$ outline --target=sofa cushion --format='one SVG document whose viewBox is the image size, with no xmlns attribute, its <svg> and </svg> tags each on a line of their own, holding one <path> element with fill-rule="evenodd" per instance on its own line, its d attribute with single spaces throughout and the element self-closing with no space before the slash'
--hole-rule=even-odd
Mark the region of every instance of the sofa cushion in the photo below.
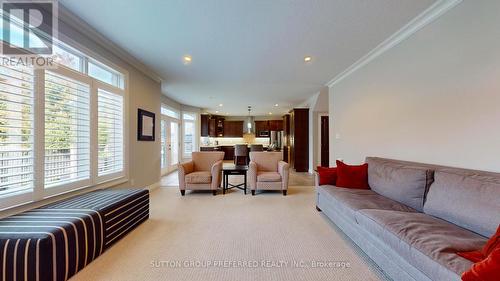
<svg viewBox="0 0 500 281">
<path fill-rule="evenodd" d="M 355 221 L 355 213 L 360 210 L 365 209 L 397 210 L 404 212 L 415 212 L 415 210 L 409 207 L 380 195 L 371 190 L 355 189 L 349 189 L 328 185 L 317 187 L 321 189 L 326 196 L 333 200 L 335 205 L 344 211 L 343 215 L 344 215 Z"/>
<path fill-rule="evenodd" d="M 419 211 L 423 210 L 425 192 L 432 181 L 433 172 L 429 169 L 404 162 L 379 158 L 369 158 L 365 159 L 368 164 L 368 179 L 371 189 L 380 194 L 394 200 L 409 206 Z"/>
<path fill-rule="evenodd" d="M 190 173 L 185 176 L 186 183 L 191 184 L 196 184 L 205 183 L 210 184 L 211 182 L 211 174 L 210 172 L 202 171 L 197 171 L 199 172 L 194 172 Z"/>
<path fill-rule="evenodd" d="M 275 172 L 258 172 L 257 177 L 257 181 L 260 182 L 279 182 L 281 181 L 281 177 L 279 173 Z"/>
<path fill-rule="evenodd" d="M 500 248 L 495 250 L 484 260 L 474 264 L 471 269 L 465 272 L 462 276 L 462 281 L 496 281 L 499 279 L 500 267 Z"/>
<path fill-rule="evenodd" d="M 366 210 L 359 211 L 356 215 L 359 225 L 375 236 L 398 253 L 407 261 L 433 280 L 454 280 L 470 267 L 472 263 L 456 254 L 456 252 L 476 249 L 485 244 L 487 239 L 477 234 L 445 221 L 425 214 L 416 212 L 412 213 L 406 212 L 383 210 Z"/>
<path fill-rule="evenodd" d="M 370 189 L 368 182 L 368 166 L 366 163 L 361 165 L 348 165 L 338 160 L 336 161 L 337 167 L 337 179 L 335 185 L 339 187 L 361 189 Z"/>
<path fill-rule="evenodd" d="M 335 167 L 331 168 L 329 167 L 325 167 L 317 166 L 317 170 L 319 182 L 317 183 L 320 185 L 327 185 L 327 184 L 331 185 L 335 185 L 336 184 L 337 176 L 337 168 Z"/>
<path fill-rule="evenodd" d="M 500 184 L 492 181 L 485 177 L 479 177 L 443 171 L 436 171 L 434 178 L 434 182 L 430 187 L 424 207 L 424 212 L 431 215 L 445 220 L 480 234 L 487 237 L 491 237 L 495 232 L 500 222 Z"/>
</svg>

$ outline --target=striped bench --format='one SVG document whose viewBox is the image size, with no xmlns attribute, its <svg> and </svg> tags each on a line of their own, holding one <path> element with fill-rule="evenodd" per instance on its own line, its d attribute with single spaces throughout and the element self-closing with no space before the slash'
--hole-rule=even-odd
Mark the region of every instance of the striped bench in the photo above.
<svg viewBox="0 0 500 281">
<path fill-rule="evenodd" d="M 125 190 L 117 189 L 115 190 L 100 190 L 81 195 L 12 216 L 0 220 L 0 275 L 3 280 L 35 280 L 39 281 L 50 280 L 56 281 L 66 280 L 75 274 L 140 224 L 149 218 L 149 190 L 135 189 Z"/>
</svg>

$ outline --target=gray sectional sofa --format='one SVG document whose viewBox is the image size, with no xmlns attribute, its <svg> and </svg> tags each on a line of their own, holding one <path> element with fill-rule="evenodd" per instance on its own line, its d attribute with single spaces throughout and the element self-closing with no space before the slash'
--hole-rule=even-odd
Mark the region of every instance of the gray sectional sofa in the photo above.
<svg viewBox="0 0 500 281">
<path fill-rule="evenodd" d="M 470 268 L 471 262 L 457 255 L 456 251 L 466 251 L 480 249 L 495 232 L 500 223 L 500 174 L 379 158 L 367 157 L 370 190 L 350 189 L 327 185 L 319 186 L 316 179 L 317 201 L 317 208 L 329 218 L 369 256 L 389 276 L 396 281 L 409 280 L 459 280 L 462 273 Z"/>
</svg>

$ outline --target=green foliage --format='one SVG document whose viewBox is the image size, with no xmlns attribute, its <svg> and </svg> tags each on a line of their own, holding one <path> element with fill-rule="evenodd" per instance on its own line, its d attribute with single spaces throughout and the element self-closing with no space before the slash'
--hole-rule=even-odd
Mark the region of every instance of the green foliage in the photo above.
<svg viewBox="0 0 500 281">
<path fill-rule="evenodd" d="M 65 150 L 70 149 L 72 141 L 75 137 L 75 133 L 72 129 L 74 120 L 77 116 L 72 107 L 67 102 L 71 95 L 70 89 L 46 80 L 45 112 L 45 147 L 47 148 Z"/>
</svg>

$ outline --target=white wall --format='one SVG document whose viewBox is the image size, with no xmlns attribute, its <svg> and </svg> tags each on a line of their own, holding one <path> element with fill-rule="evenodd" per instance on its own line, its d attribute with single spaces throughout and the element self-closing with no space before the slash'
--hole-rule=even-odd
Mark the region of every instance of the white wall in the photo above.
<svg viewBox="0 0 500 281">
<path fill-rule="evenodd" d="M 500 172 L 500 16 L 500 1 L 463 1 L 463 2 L 403 42 L 333 86 L 330 90 L 330 102 L 329 106 L 331 126 L 331 162 L 340 157 L 351 163 L 361 162 L 367 156 L 377 156 Z M 340 139 L 335 139 L 335 134 L 340 134 Z"/>
<path fill-rule="evenodd" d="M 118 66 L 129 72 L 129 83 L 128 87 L 129 95 L 129 106 L 128 110 L 129 122 L 129 146 L 126 150 L 129 156 L 128 162 L 129 170 L 129 181 L 119 186 L 121 187 L 146 187 L 154 184 L 158 182 L 160 178 L 160 129 L 159 122 L 161 98 L 162 96 L 160 82 L 156 81 L 135 67 L 118 57 L 105 46 L 98 43 L 92 38 L 80 29 L 76 28 L 70 23 L 59 21 L 59 32 L 70 38 L 79 44 Z M 147 110 L 156 114 L 155 142 L 143 141 L 137 141 L 137 112 L 138 108 Z"/>
</svg>

